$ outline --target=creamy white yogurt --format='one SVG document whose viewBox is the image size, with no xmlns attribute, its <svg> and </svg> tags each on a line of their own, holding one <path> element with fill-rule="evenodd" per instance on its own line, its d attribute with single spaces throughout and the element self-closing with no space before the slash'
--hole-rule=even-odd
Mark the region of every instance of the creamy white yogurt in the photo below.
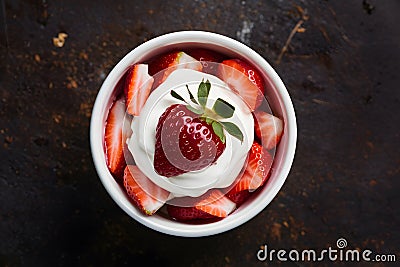
<svg viewBox="0 0 400 267">
<path fill-rule="evenodd" d="M 225 188 L 231 185 L 239 174 L 246 160 L 248 152 L 253 144 L 254 134 L 254 120 L 250 110 L 240 97 L 229 89 L 228 85 L 213 75 L 206 74 L 198 71 L 187 69 L 178 69 L 171 73 L 165 81 L 155 90 L 150 95 L 139 116 L 133 118 L 131 125 L 132 133 L 131 137 L 127 141 L 128 147 L 139 169 L 151 180 L 159 186 L 170 192 L 173 197 L 180 197 L 185 196 L 196 197 L 201 195 L 211 188 Z M 225 131 L 226 139 L 226 148 L 222 154 L 215 163 L 199 171 L 185 173 L 176 177 L 167 178 L 156 173 L 153 166 L 153 162 L 155 150 L 155 141 L 156 129 L 159 119 L 165 110 L 170 106 L 174 104 L 184 104 L 183 102 L 172 97 L 170 93 L 172 89 L 190 103 L 190 99 L 186 87 L 187 84 L 192 94 L 196 97 L 198 86 L 202 79 L 210 81 L 211 87 L 207 103 L 207 108 L 212 108 L 216 99 L 221 98 L 228 102 L 236 108 L 233 117 L 220 121 L 227 121 L 235 123 L 241 130 L 244 136 L 243 143 Z"/>
</svg>

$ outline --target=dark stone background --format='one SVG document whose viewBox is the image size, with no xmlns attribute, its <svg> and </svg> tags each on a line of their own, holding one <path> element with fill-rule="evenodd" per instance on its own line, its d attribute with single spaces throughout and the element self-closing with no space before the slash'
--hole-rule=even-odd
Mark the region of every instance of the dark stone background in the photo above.
<svg viewBox="0 0 400 267">
<path fill-rule="evenodd" d="M 126 265 L 193 266 L 262 266 L 268 264 L 257 261 L 256 253 L 264 243 L 270 248 L 325 249 L 331 246 L 336 248 L 336 239 L 347 238 L 348 248 L 370 249 L 377 253 L 395 254 L 400 261 L 400 214 L 398 206 L 400 202 L 400 140 L 399 136 L 400 78 L 400 2 L 395 0 L 279 1 L 93 1 L 13 1 L 1 0 L 0 29 L 0 266 L 122 266 Z M 213 31 L 240 40 L 253 48 L 270 62 L 286 84 L 294 104 L 298 121 L 298 147 L 292 170 L 281 192 L 262 213 L 241 227 L 220 235 L 194 239 L 173 237 L 150 230 L 136 222 L 115 205 L 99 181 L 93 166 L 89 146 L 88 130 L 91 111 L 96 95 L 105 77 L 114 65 L 129 51 L 150 38 L 169 32 L 190 29 Z M 276 61 L 292 29 L 301 18 L 301 12 L 306 12 L 308 18 L 302 26 L 305 30 L 296 33 L 281 61 Z M 68 37 L 62 48 L 55 47 L 51 40 L 60 32 L 66 32 Z M 311 263 L 286 263 L 287 266 L 320 265 Z M 377 262 L 370 266 L 384 266 Z"/>
</svg>

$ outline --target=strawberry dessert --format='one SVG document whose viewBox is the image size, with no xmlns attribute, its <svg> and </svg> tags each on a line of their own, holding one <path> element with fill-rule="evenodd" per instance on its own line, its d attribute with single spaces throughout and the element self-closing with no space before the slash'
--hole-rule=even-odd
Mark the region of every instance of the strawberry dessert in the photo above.
<svg viewBox="0 0 400 267">
<path fill-rule="evenodd" d="M 266 81 L 255 67 L 241 59 L 231 58 L 210 50 L 198 48 L 185 51 L 174 51 L 156 56 L 150 60 L 132 65 L 121 79 L 116 89 L 120 92 L 110 108 L 106 123 L 104 141 L 108 170 L 123 188 L 133 204 L 146 215 L 159 214 L 178 221 L 207 223 L 226 217 L 265 185 L 272 171 L 274 154 L 283 132 L 284 122 L 272 113 L 264 96 L 271 85 Z"/>
</svg>

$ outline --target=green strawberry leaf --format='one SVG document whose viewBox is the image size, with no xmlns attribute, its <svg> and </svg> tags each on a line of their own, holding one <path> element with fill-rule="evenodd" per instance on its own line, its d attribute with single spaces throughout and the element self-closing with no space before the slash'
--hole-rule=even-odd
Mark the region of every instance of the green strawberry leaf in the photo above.
<svg viewBox="0 0 400 267">
<path fill-rule="evenodd" d="M 204 83 L 203 79 L 199 85 L 198 90 L 198 100 L 201 106 L 205 107 L 211 86 L 210 82 L 208 80 L 205 82 Z"/>
<path fill-rule="evenodd" d="M 223 144 L 224 142 L 225 144 L 225 135 L 223 130 L 223 126 L 221 125 L 222 124 L 216 121 L 213 121 L 212 124 L 211 124 L 215 134 L 219 137 Z"/>
<path fill-rule="evenodd" d="M 211 85 L 211 84 L 207 78 L 207 81 L 205 82 L 208 92 L 210 91 Z"/>
<path fill-rule="evenodd" d="M 203 114 L 203 110 L 201 109 L 197 109 L 189 105 L 186 105 L 186 108 L 194 113 L 199 115 Z"/>
<path fill-rule="evenodd" d="M 233 136 L 238 139 L 242 142 L 243 142 L 243 134 L 239 128 L 239 127 L 234 124 L 235 123 L 229 122 L 221 122 L 221 123 L 227 132 Z"/>
<path fill-rule="evenodd" d="M 223 118 L 229 118 L 233 116 L 235 109 L 235 107 L 231 105 L 231 104 L 220 98 L 218 98 L 215 102 L 213 108 L 213 109 L 215 113 Z"/>
<path fill-rule="evenodd" d="M 173 90 L 171 90 L 171 96 L 186 103 L 186 101 L 177 93 Z"/>
<path fill-rule="evenodd" d="M 210 125 L 214 120 L 208 117 L 205 117 L 205 119 L 206 123 Z"/>
<path fill-rule="evenodd" d="M 191 101 L 196 104 L 199 105 L 199 104 L 194 97 L 189 89 L 188 85 L 186 85 L 187 90 L 189 94 L 190 98 Z"/>
</svg>

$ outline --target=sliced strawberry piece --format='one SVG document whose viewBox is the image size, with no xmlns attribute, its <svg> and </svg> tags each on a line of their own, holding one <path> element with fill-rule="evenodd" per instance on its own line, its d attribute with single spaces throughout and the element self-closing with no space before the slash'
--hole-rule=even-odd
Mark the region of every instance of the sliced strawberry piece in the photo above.
<svg viewBox="0 0 400 267">
<path fill-rule="evenodd" d="M 186 221 L 198 219 L 206 219 L 217 218 L 217 217 L 198 209 L 194 207 L 182 207 L 170 205 L 167 205 L 167 211 L 170 216 L 174 219 L 178 221 Z"/>
<path fill-rule="evenodd" d="M 197 60 L 201 62 L 203 66 L 203 72 L 215 75 L 217 74 L 217 64 L 213 64 L 209 62 L 212 62 L 218 63 L 222 61 L 223 61 L 224 57 L 223 55 L 216 52 L 212 50 L 200 48 L 196 48 L 188 51 L 188 54 L 193 57 Z"/>
<path fill-rule="evenodd" d="M 149 73 L 152 77 L 153 76 L 167 68 L 177 64 L 177 62 L 179 58 L 179 53 L 181 53 L 182 52 L 174 51 L 174 52 L 163 54 L 158 57 L 152 59 L 149 63 Z"/>
<path fill-rule="evenodd" d="M 261 111 L 257 111 L 254 113 L 255 119 L 255 130 L 257 137 L 259 137 L 262 142 L 262 146 L 270 150 L 277 146 L 277 145 L 281 139 L 283 131 L 283 121 L 280 119 L 270 114 Z"/>
<path fill-rule="evenodd" d="M 154 85 L 157 86 L 163 82 L 169 75 L 171 73 L 175 70 L 181 68 L 192 69 L 200 71 L 202 70 L 202 65 L 199 61 L 185 53 L 181 51 L 179 52 L 174 52 L 162 55 L 150 61 L 149 66 L 149 71 L 150 75 L 154 76 L 156 80 Z"/>
<path fill-rule="evenodd" d="M 131 165 L 127 165 L 124 172 L 124 186 L 129 197 L 133 200 L 135 204 L 141 211 L 147 215 L 151 215 L 155 213 L 158 209 L 162 207 L 168 198 L 170 193 L 155 184 L 140 171 L 137 166 Z"/>
<path fill-rule="evenodd" d="M 251 109 L 253 112 L 261 103 L 263 98 L 264 90 L 263 80 L 262 77 L 256 69 L 252 66 L 239 59 L 232 59 L 223 61 L 219 67 L 218 76 L 230 86 L 234 90 L 241 96 Z"/>
<path fill-rule="evenodd" d="M 236 204 L 233 202 L 222 193 L 218 190 L 214 189 L 207 193 L 206 198 L 203 199 L 195 205 L 196 209 L 200 210 L 217 217 L 225 217 L 228 215 L 236 208 Z"/>
<path fill-rule="evenodd" d="M 239 192 L 244 190 L 248 190 L 253 191 L 262 186 L 269 177 L 271 166 L 272 166 L 273 158 L 269 152 L 258 143 L 254 142 L 250 150 L 248 162 L 244 173 L 239 180 L 231 190 L 230 192 L 233 193 Z"/>
<path fill-rule="evenodd" d="M 260 177 L 256 176 L 253 182 L 253 176 L 252 178 L 251 174 L 246 171 L 245 171 L 237 182 L 234 186 L 230 191 L 231 194 L 234 194 L 242 191 L 255 190 L 261 183 L 258 178 Z"/>
<path fill-rule="evenodd" d="M 134 116 L 138 116 L 150 93 L 154 80 L 148 73 L 148 64 L 138 64 L 132 66 L 128 71 L 125 82 L 125 87 L 124 89 L 126 98 L 127 112 Z"/>
<path fill-rule="evenodd" d="M 111 173 L 117 178 L 122 178 L 123 171 L 126 165 L 123 152 L 123 147 L 124 143 L 122 131 L 123 126 L 124 122 L 125 110 L 125 105 L 124 101 L 120 99 L 114 102 L 110 109 L 107 119 L 105 129 L 105 135 L 104 139 L 105 145 L 105 150 L 107 165 Z"/>
<path fill-rule="evenodd" d="M 135 165 L 135 162 L 132 153 L 131 154 L 128 147 L 127 138 L 131 138 L 132 132 L 131 125 L 133 117 L 131 116 L 125 115 L 124 120 L 122 132 L 123 144 L 123 149 L 124 153 L 125 161 L 127 165 Z"/>
<path fill-rule="evenodd" d="M 226 195 L 229 199 L 235 203 L 236 203 L 237 207 L 241 205 L 243 203 L 250 197 L 251 193 L 247 190 L 243 190 L 238 192 L 233 192 L 231 189 Z"/>
</svg>

